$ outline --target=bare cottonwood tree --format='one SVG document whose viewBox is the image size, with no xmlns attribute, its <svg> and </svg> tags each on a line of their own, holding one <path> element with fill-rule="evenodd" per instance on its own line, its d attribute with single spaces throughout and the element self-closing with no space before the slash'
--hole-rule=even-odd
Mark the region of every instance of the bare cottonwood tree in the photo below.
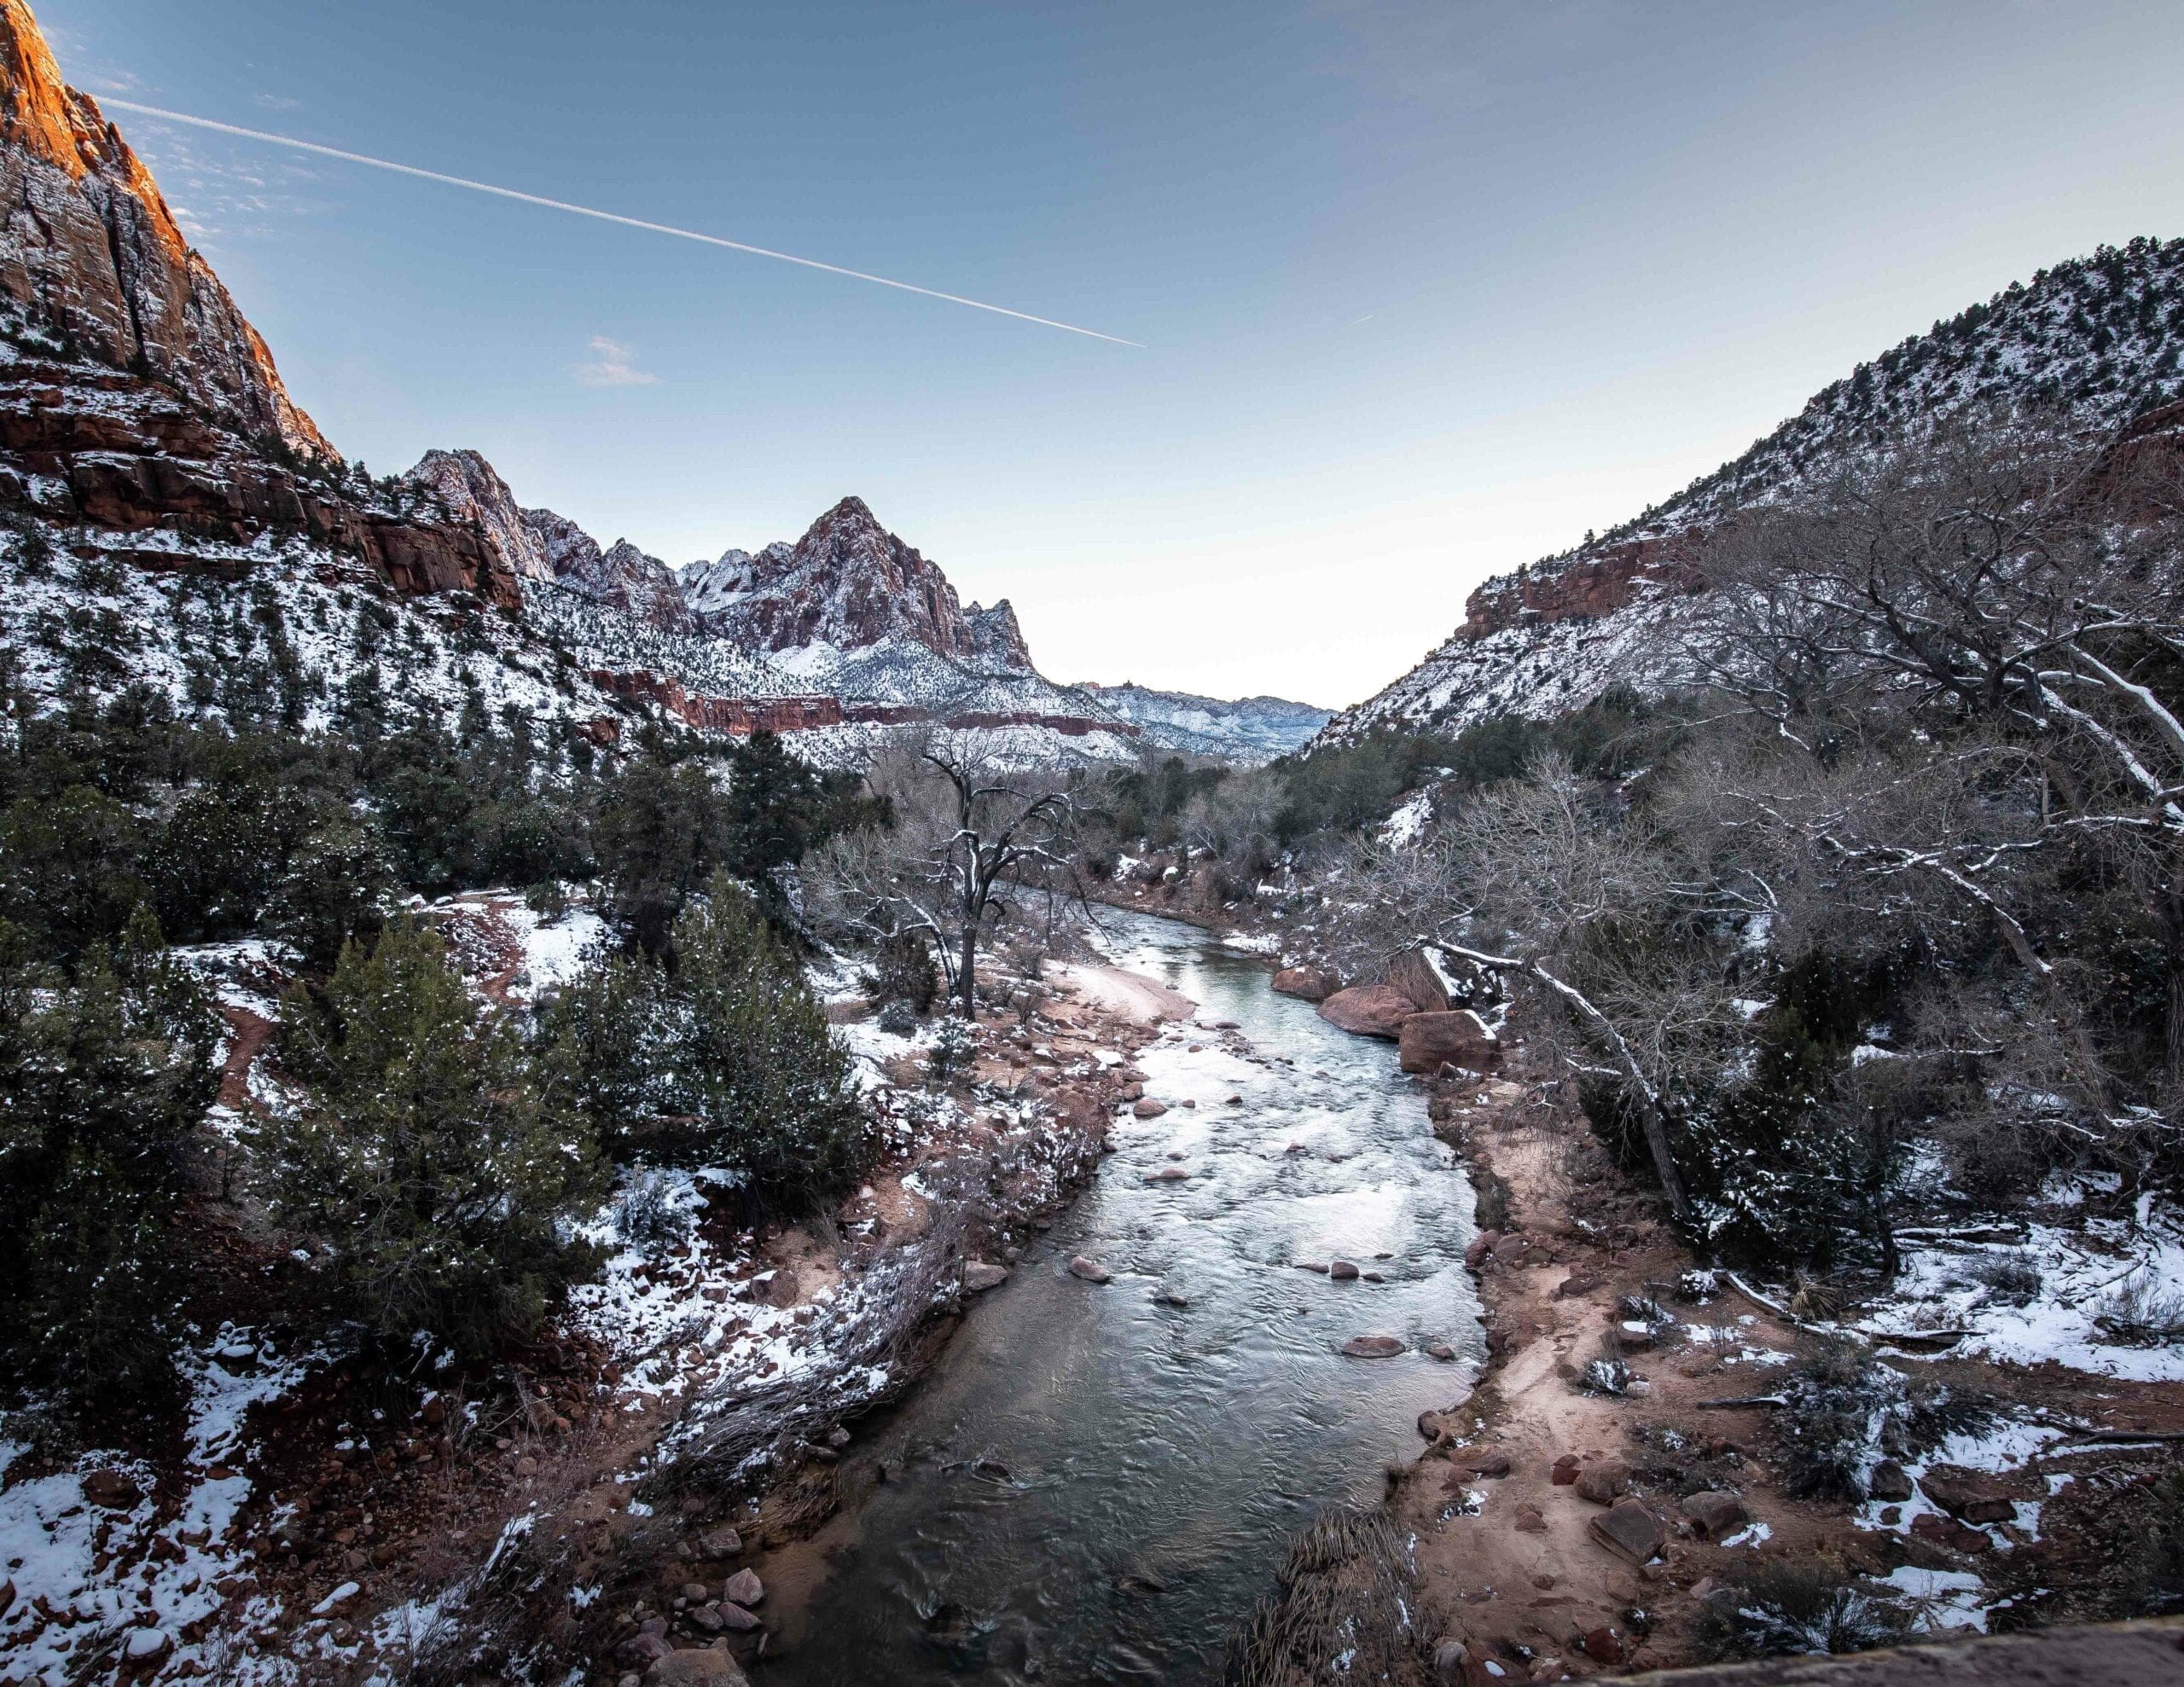
<svg viewBox="0 0 2184 1687">
<path fill-rule="evenodd" d="M 1807 500 L 1742 519 L 1711 548 L 1707 571 L 1717 583 L 1700 660 L 1713 687 L 1830 767 L 1832 791 L 1780 805 L 1746 792 L 1754 820 L 1793 834 L 1879 884 L 1926 878 L 1992 926 L 2019 965 L 2053 994 L 2040 903 L 2060 872 L 2130 883 L 2160 917 L 2169 956 L 2165 1064 L 2184 1083 L 2184 452 L 2169 434 L 2091 437 L 2051 419 L 1992 416 L 1943 430 L 1914 449 L 1861 464 Z"/>
<path fill-rule="evenodd" d="M 1718 1058 L 1739 1023 L 1718 965 L 1687 948 L 1666 965 L 1647 944 L 1642 959 L 1633 939 L 1695 917 L 1664 838 L 1619 811 L 1612 797 L 1554 757 L 1534 765 L 1528 776 L 1476 792 L 1424 838 L 1409 846 L 1380 843 L 1362 849 L 1352 872 L 1370 924 L 1390 949 L 1422 942 L 1449 958 L 1538 993 L 1554 1011 L 1539 1022 L 1542 1032 L 1570 1070 L 1612 1079 L 1629 1100 L 1663 1194 L 1680 1218 L 1690 1207 L 1670 1143 L 1684 1069 Z"/>
<path fill-rule="evenodd" d="M 975 1017 L 978 955 L 1019 895 L 1035 891 L 1044 899 L 1060 888 L 1082 902 L 1074 840 L 1078 804 L 1066 780 L 1051 770 L 1026 770 L 1013 764 L 1004 743 L 971 734 L 937 734 L 874 766 L 874 782 L 892 800 L 897 822 L 892 832 L 867 831 L 832 844 L 816 858 L 808 873 L 832 920 L 878 936 L 909 931 L 925 934 L 939 957 L 950 994 L 962 1018 Z"/>
</svg>

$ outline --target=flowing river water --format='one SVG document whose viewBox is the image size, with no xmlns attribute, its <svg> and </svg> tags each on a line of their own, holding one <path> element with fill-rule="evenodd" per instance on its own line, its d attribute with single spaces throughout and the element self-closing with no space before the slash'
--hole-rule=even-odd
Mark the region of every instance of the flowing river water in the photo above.
<svg viewBox="0 0 2184 1687">
<path fill-rule="evenodd" d="M 1269 988 L 1268 971 L 1197 929 L 1146 915 L 1101 914 L 1114 964 L 1163 980 L 1201 1006 L 1197 1024 L 1172 1027 L 1135 1058 L 1165 1116 L 1118 1121 L 1095 1183 L 1019 1260 L 1011 1280 L 976 1301 L 944 1354 L 903 1406 L 868 1430 L 851 1474 L 887 1473 L 822 1539 L 826 1579 L 795 1605 L 766 1679 L 789 1687 L 950 1682 L 1196 1683 L 1217 1678 L 1228 1631 L 1270 1589 L 1290 1539 L 1329 1503 L 1377 1499 L 1385 1461 L 1414 1453 L 1417 1413 L 1461 1398 L 1480 1357 L 1476 1298 L 1461 1255 L 1473 1232 L 1470 1188 L 1429 1128 L 1422 1092 L 1398 1073 L 1391 1044 L 1347 1035 Z M 1365 1332 L 1396 1335 L 1409 1351 L 1378 1360 L 1341 1357 L 1342 1342 Z M 1298 1264 L 1347 1258 L 1385 1280 L 1333 1281 Z M 1115 1273 L 1104 1287 L 1068 1275 L 1074 1255 L 1097 1258 Z M 1455 1363 L 1426 1355 L 1436 1342 L 1457 1349 Z M 1147 1180 L 1180 1164 L 1188 1181 Z"/>
</svg>

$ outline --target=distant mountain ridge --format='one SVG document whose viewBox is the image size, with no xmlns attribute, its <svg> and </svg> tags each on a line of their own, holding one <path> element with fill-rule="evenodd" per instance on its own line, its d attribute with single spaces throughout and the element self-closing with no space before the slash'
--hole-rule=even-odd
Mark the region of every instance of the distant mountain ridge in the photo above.
<svg viewBox="0 0 2184 1687">
<path fill-rule="evenodd" d="M 1612 684 L 1658 685 L 1678 667 L 1678 602 L 1705 587 L 1698 561 L 1705 534 L 1728 515 L 1808 487 L 1861 454 L 1908 443 L 1937 424 L 1988 406 L 2059 409 L 2089 426 L 2115 428 L 2184 394 L 2184 241 L 2143 238 L 2051 267 L 1902 343 L 1817 393 L 1799 412 L 1740 455 L 1637 518 L 1571 550 L 1484 582 L 1469 597 L 1464 624 L 1407 675 L 1332 720 L 1315 744 L 1339 744 L 1389 728 L 1458 729 L 1500 712 L 1542 717 L 1581 705 Z"/>
<path fill-rule="evenodd" d="M 1114 687 L 1084 681 L 1077 687 L 1121 717 L 1181 751 L 1238 762 L 1263 762 L 1292 752 L 1310 740 L 1333 717 L 1333 711 L 1268 695 L 1226 701 L 1126 683 Z"/>
</svg>

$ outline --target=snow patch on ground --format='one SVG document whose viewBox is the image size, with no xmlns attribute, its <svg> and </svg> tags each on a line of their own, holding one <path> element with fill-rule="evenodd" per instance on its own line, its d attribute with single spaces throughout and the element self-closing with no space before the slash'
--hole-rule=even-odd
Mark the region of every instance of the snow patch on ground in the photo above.
<svg viewBox="0 0 2184 1687">
<path fill-rule="evenodd" d="M 2127 1342 L 2100 1322 L 2133 1298 L 2150 1307 L 2169 1306 L 2184 1319 L 2184 1239 L 2172 1211 L 2136 1224 L 2094 1219 L 2079 1228 L 2035 1222 L 2021 1244 L 1995 1244 L 1960 1251 L 1920 1248 L 1906 1254 L 1903 1269 L 1890 1297 L 1868 1307 L 1853 1327 L 1879 1342 L 1941 1330 L 1969 1331 L 1950 1354 L 2030 1366 L 2048 1360 L 2080 1371 L 2139 1383 L 2184 1383 L 2184 1342 Z M 1983 1262 L 2020 1262 L 2038 1272 L 2038 1287 L 2022 1305 L 2013 1305 L 1977 1276 L 1972 1267 Z"/>
</svg>

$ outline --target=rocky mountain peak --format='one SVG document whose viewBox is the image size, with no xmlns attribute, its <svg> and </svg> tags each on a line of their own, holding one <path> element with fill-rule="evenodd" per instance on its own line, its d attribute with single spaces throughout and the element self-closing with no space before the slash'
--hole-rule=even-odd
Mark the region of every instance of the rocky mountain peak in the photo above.
<svg viewBox="0 0 2184 1687">
<path fill-rule="evenodd" d="M 710 630 L 752 649 L 781 652 L 823 645 L 842 651 L 861 650 L 892 639 L 907 639 L 950 659 L 1031 671 L 1031 661 L 1012 612 L 1004 605 L 981 612 L 976 626 L 941 569 L 885 528 L 862 499 L 849 496 L 820 516 L 793 546 L 776 543 L 755 554 L 732 549 L 713 563 L 694 565 L 682 575 L 688 601 Z"/>
<path fill-rule="evenodd" d="M 555 580 L 556 572 L 549 550 L 526 517 L 536 515 L 562 520 L 550 512 L 526 512 L 520 508 L 510 489 L 488 461 L 474 449 L 429 450 L 404 478 L 407 483 L 433 496 L 453 519 L 477 525 L 498 551 L 508 571 L 520 580 Z"/>
<path fill-rule="evenodd" d="M 973 602 L 962 612 L 971 635 L 973 652 L 979 666 L 1026 672 L 1032 669 L 1031 657 L 1010 600 L 1002 598 L 988 608 Z"/>
<path fill-rule="evenodd" d="M 143 372 L 175 390 L 198 409 L 253 439 L 273 440 L 305 459 L 338 464 L 340 457 L 285 391 L 269 350 L 205 261 L 191 249 L 149 172 L 90 96 L 66 85 L 26 0 L 0 0 L 0 199 L 9 212 L 0 228 L 0 294 L 13 308 L 15 333 L 27 333 L 114 368 Z"/>
</svg>

